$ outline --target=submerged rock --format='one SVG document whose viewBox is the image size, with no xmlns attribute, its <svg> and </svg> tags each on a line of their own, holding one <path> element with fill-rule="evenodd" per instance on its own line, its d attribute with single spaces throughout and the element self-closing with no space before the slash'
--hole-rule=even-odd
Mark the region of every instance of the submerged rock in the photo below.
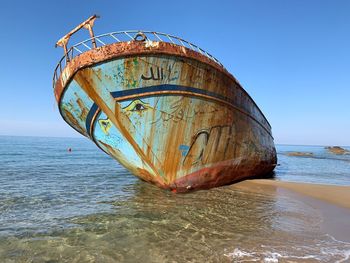
<svg viewBox="0 0 350 263">
<path fill-rule="evenodd" d="M 326 149 L 331 153 L 339 155 L 344 154 L 350 154 L 350 151 L 347 150 L 339 146 L 333 146 L 331 147 L 329 146 L 324 148 Z"/>
<path fill-rule="evenodd" d="M 311 152 L 288 152 L 287 155 L 290 156 L 295 156 L 304 157 L 313 156 L 313 153 Z"/>
</svg>

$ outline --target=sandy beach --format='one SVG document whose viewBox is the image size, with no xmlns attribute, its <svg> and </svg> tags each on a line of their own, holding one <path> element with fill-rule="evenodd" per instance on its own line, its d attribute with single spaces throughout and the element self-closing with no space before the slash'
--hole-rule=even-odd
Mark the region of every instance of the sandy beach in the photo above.
<svg viewBox="0 0 350 263">
<path fill-rule="evenodd" d="M 322 216 L 322 221 L 320 224 L 321 229 L 337 239 L 343 241 L 350 242 L 350 186 L 325 185 L 317 184 L 288 182 L 265 179 L 256 179 L 252 180 L 248 180 L 229 186 L 235 189 L 264 193 L 268 195 L 275 195 L 276 198 L 292 198 L 300 201 L 314 209 L 317 209 Z"/>
<path fill-rule="evenodd" d="M 272 180 L 264 179 L 256 179 L 254 180 L 248 180 L 238 183 L 239 187 L 244 187 L 257 189 L 261 188 L 262 191 L 264 188 L 268 189 L 272 187 L 283 188 L 293 191 L 300 194 L 308 196 L 325 201 L 332 204 L 350 209 L 350 186 L 324 185 L 319 184 L 301 183 L 288 182 Z"/>
</svg>

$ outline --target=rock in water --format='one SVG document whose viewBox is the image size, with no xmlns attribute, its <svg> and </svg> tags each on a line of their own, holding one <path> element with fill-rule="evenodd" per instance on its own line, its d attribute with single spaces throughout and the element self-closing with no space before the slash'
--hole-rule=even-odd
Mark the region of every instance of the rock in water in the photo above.
<svg viewBox="0 0 350 263">
<path fill-rule="evenodd" d="M 288 152 L 287 155 L 290 156 L 304 157 L 308 157 L 313 156 L 313 153 L 311 152 Z"/>
<path fill-rule="evenodd" d="M 350 151 L 347 150 L 339 146 L 329 146 L 324 148 L 327 149 L 330 153 L 339 155 L 344 154 L 350 154 Z"/>
</svg>

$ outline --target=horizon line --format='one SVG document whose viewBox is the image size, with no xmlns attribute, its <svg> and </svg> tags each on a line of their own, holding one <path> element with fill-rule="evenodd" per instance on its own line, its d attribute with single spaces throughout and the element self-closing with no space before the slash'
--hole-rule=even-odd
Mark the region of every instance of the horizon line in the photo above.
<svg viewBox="0 0 350 263">
<path fill-rule="evenodd" d="M 47 136 L 41 135 L 16 135 L 0 134 L 0 137 L 21 137 L 40 138 L 60 138 L 65 139 L 63 138 L 70 139 L 90 139 L 82 135 L 74 137 L 68 136 L 55 136 L 45 135 Z M 276 146 L 309 146 L 320 147 L 335 146 L 350 147 L 350 145 L 329 144 L 325 145 L 319 144 L 297 144 L 279 143 L 275 143 Z"/>
</svg>

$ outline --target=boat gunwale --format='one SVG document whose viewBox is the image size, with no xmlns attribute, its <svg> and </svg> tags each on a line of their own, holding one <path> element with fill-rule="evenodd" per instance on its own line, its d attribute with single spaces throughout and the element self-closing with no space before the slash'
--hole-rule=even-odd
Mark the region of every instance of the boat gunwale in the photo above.
<svg viewBox="0 0 350 263">
<path fill-rule="evenodd" d="M 141 36 L 143 37 L 142 41 L 162 42 L 176 44 L 175 40 L 185 48 L 190 47 L 191 50 L 195 51 L 199 51 L 200 54 L 205 54 L 208 58 L 216 63 L 221 66 L 224 67 L 220 61 L 212 55 L 204 50 L 198 46 L 179 37 L 161 32 L 144 30 L 127 30 L 123 31 L 116 31 L 99 35 L 98 36 L 94 36 L 83 41 L 77 43 L 70 47 L 59 61 L 54 71 L 53 80 L 53 87 L 55 86 L 55 82 L 60 78 L 57 74 L 58 68 L 60 71 L 60 76 L 62 72 L 62 63 L 65 62 L 64 67 L 73 59 L 81 54 L 86 52 L 81 51 L 78 47 L 83 46 L 88 51 L 97 48 L 97 42 L 103 46 L 110 44 L 117 43 L 132 41 L 141 41 L 137 38 Z M 113 41 L 118 41 L 106 44 L 100 39 L 107 36 L 113 38 Z M 128 37 L 128 41 L 122 40 L 122 41 L 115 36 L 123 35 Z M 159 37 L 165 37 L 170 41 L 165 41 Z M 150 40 L 152 35 L 156 40 L 154 41 Z M 74 50 L 80 54 L 76 55 L 74 54 Z M 91 43 L 91 47 L 88 46 L 87 43 Z M 134 36 L 129 35 L 134 33 Z"/>
<path fill-rule="evenodd" d="M 212 62 L 217 65 L 228 75 L 234 80 L 245 94 L 251 100 L 265 120 L 271 131 L 271 126 L 269 122 L 266 117 L 260 109 L 256 103 L 249 94 L 242 86 L 236 78 L 230 73 L 226 69 L 220 61 L 215 57 L 198 46 L 194 44 L 179 37 L 165 33 L 155 31 L 143 30 L 125 30 L 123 31 L 116 31 L 108 33 L 101 34 L 87 39 L 77 43 L 70 47 L 66 54 L 61 58 L 54 71 L 53 80 L 53 87 L 55 88 L 57 80 L 61 77 L 62 73 L 67 66 L 70 61 L 79 56 L 85 53 L 98 48 L 115 44 L 133 41 L 137 42 L 150 41 L 152 42 L 167 43 L 176 45 L 192 51 L 207 58 Z M 114 42 L 106 44 L 100 39 L 107 36 L 112 37 Z M 128 37 L 128 41 L 120 40 L 115 36 L 124 35 Z M 81 51 L 76 47 L 84 45 L 88 50 L 84 52 Z M 169 41 L 165 41 L 158 36 L 167 37 Z M 80 54 L 74 56 L 74 50 L 78 51 Z M 62 68 L 62 62 L 66 61 L 63 70 Z M 88 43 L 91 42 L 91 48 L 85 44 Z M 151 36 L 153 36 L 157 41 L 152 41 Z M 100 46 L 96 46 L 96 40 L 99 44 L 103 44 Z M 57 72 L 60 68 L 60 74 L 58 77 Z M 140 36 L 144 38 L 141 40 L 137 40 Z M 180 44 L 175 44 L 174 40 L 178 42 Z M 134 33 L 134 36 L 129 35 Z"/>
<path fill-rule="evenodd" d="M 166 42 L 158 42 L 157 48 L 145 48 L 144 42 L 138 41 L 132 41 L 128 42 L 119 42 L 95 48 L 85 52 L 75 57 L 66 65 L 55 84 L 54 89 L 56 100 L 60 105 L 60 100 L 66 88 L 76 73 L 81 69 L 118 58 L 125 57 L 132 57 L 138 55 L 168 55 L 176 57 L 185 58 L 206 64 L 225 74 L 233 81 L 237 84 L 237 85 L 250 100 L 260 113 L 267 125 L 267 127 L 260 122 L 257 122 L 266 129 L 268 128 L 270 136 L 273 138 L 271 132 L 271 126 L 265 116 L 255 102 L 247 92 L 240 84 L 234 76 L 227 71 L 224 67 L 219 65 L 215 62 L 207 57 L 197 52 L 178 45 Z M 61 78 L 64 72 L 67 77 L 65 81 Z"/>
</svg>

